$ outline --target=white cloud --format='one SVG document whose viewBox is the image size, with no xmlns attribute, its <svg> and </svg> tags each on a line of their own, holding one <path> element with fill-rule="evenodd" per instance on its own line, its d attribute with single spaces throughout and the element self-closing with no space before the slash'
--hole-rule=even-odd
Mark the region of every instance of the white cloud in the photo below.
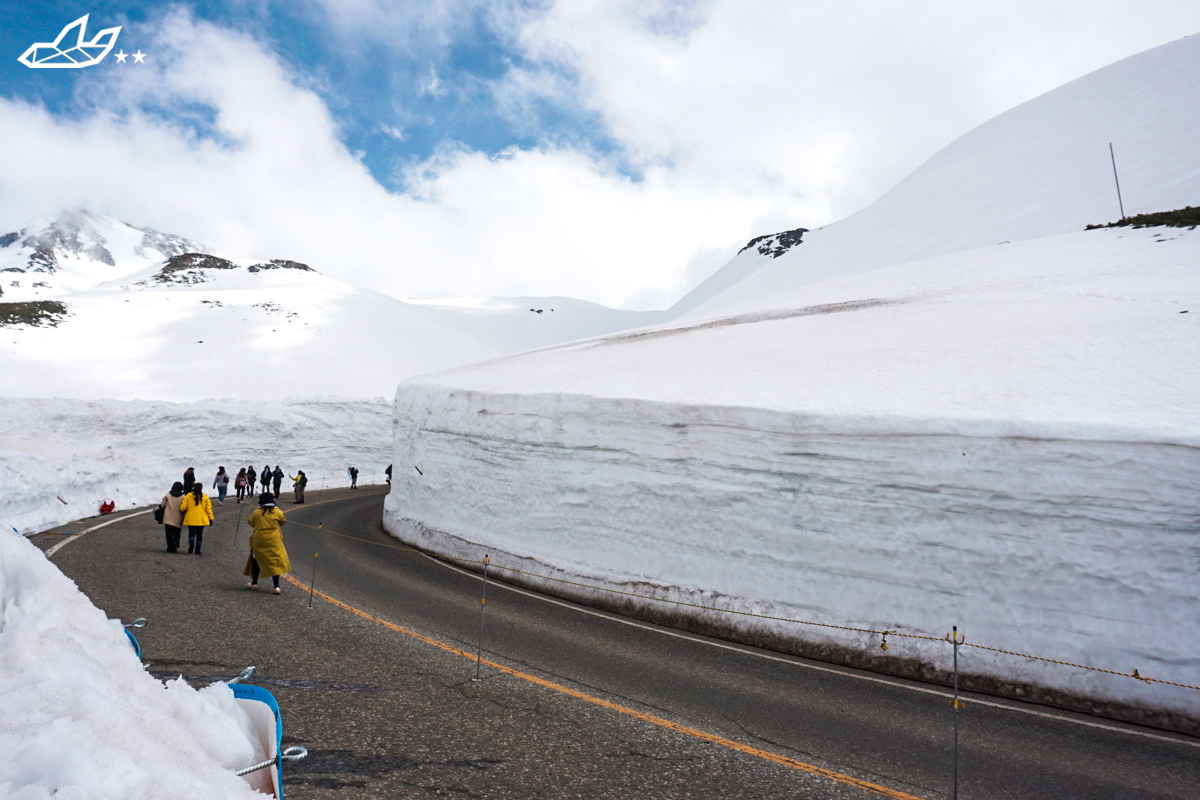
<svg viewBox="0 0 1200 800">
<path fill-rule="evenodd" d="M 610 0 L 555 0 L 546 14 L 527 20 L 517 35 L 534 65 L 525 69 L 578 75 L 576 88 L 516 73 L 504 90 L 510 107 L 521 92 L 580 92 L 583 104 L 600 114 L 618 140 L 639 163 L 671 163 L 678 172 L 703 173 L 719 184 L 755 191 L 764 186 L 805 197 L 840 217 L 873 200 L 947 142 L 1012 106 L 1105 64 L 1200 29 L 1200 4 L 1175 0 L 1132 4 L 1116 0 L 1017 0 L 907 4 L 879 0 L 833 3 L 757 0 L 614 2 Z"/>
<path fill-rule="evenodd" d="M 389 194 L 339 141 L 337 126 L 316 94 L 300 86 L 249 37 L 177 15 L 166 21 L 156 44 L 154 65 L 110 71 L 112 82 L 104 87 L 103 109 L 76 119 L 54 116 L 37 106 L 0 100 L 0 205 L 9 226 L 68 205 L 82 206 L 205 241 L 230 254 L 301 259 L 334 276 L 399 295 L 564 294 L 620 305 L 636 293 L 644 302 L 660 305 L 683 290 L 679 277 L 693 253 L 748 237 L 747 222 L 762 210 L 764 198 L 695 183 L 664 170 L 653 170 L 637 184 L 587 155 L 563 149 L 513 151 L 495 159 L 471 151 L 443 153 L 409 176 L 410 194 Z M 166 107 L 200 104 L 211 108 L 216 140 L 137 109 L 146 105 Z M 790 199 L 779 197 L 778 208 L 788 210 Z"/>
<path fill-rule="evenodd" d="M 1057 16 L 1034 4 L 940 4 L 931 10 L 900 12 L 881 0 L 848 6 L 748 0 L 619 5 L 602 0 L 563 0 L 539 15 L 513 12 L 511 34 L 534 64 L 496 86 L 504 108 L 520 116 L 541 96 L 581 103 L 605 121 L 610 135 L 645 175 L 635 182 L 598 155 L 558 145 L 494 156 L 449 149 L 408 172 L 405 193 L 388 192 L 340 142 L 338 124 L 316 93 L 250 37 L 178 14 L 164 21 L 147 64 L 110 69 L 93 89 L 102 91 L 96 109 L 58 117 L 37 106 L 0 99 L 0 212 L 8 226 L 67 205 L 83 206 L 207 242 L 234 256 L 295 258 L 339 278 L 399 295 L 566 294 L 616 305 L 663 306 L 711 270 L 753 235 L 799 225 L 815 227 L 870 201 L 950 139 L 1008 106 L 1112 60 L 1171 38 L 1182 25 L 1200 25 L 1200 10 L 1172 2 L 1120 12 L 1116 3 L 1064 4 Z M 340 24 L 383 31 L 461 25 L 455 14 L 480 7 L 472 2 L 438 2 L 387 23 L 389 4 L 357 0 L 358 17 L 338 3 Z M 148 109 L 208 108 L 211 127 L 203 135 Z"/>
</svg>

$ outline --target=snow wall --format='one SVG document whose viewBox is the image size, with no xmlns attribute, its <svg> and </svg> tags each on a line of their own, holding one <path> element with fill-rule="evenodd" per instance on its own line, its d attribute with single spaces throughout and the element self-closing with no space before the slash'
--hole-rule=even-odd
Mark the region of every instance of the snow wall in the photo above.
<svg viewBox="0 0 1200 800">
<path fill-rule="evenodd" d="M 210 490 L 218 466 L 224 465 L 232 478 L 244 466 L 280 465 L 290 476 L 301 468 L 309 478 L 310 493 L 324 486 L 349 486 L 348 466 L 358 466 L 362 485 L 382 481 L 390 457 L 391 407 L 385 399 L 351 400 L 332 398 L 290 399 L 275 401 L 210 400 L 187 404 L 141 401 L 0 398 L 0 525 L 25 535 L 97 513 L 100 501 L 111 497 L 120 509 L 155 504 L 190 465 Z"/>
<path fill-rule="evenodd" d="M 942 637 L 956 624 L 970 642 L 1183 683 L 1200 684 L 1200 598 L 1200 442 L 1163 440 L 1116 429 L 968 421 L 829 418 L 746 408 L 682 405 L 578 395 L 493 394 L 409 381 L 397 391 L 393 489 L 385 504 L 384 528 L 407 544 L 470 560 L 490 553 L 493 564 L 624 592 L 773 616 Z M 752 644 L 895 674 L 945 681 L 953 653 L 949 644 L 892 637 L 885 653 L 877 636 L 725 614 L 661 603 L 500 571 L 500 577 L 589 603 Z M 960 662 L 968 687 L 1193 732 L 1200 730 L 1200 692 L 963 647 Z"/>
</svg>

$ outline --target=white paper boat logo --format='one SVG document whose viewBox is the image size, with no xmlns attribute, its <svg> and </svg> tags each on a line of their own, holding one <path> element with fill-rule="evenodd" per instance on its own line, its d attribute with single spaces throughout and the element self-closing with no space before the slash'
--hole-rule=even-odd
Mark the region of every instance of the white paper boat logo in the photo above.
<svg viewBox="0 0 1200 800">
<path fill-rule="evenodd" d="M 34 43 L 17 59 L 30 68 L 82 68 L 92 66 L 100 62 L 114 46 L 121 28 L 119 26 L 102 30 L 89 41 L 84 40 L 87 22 L 89 15 L 84 15 L 62 29 L 57 38 L 51 43 Z"/>
</svg>

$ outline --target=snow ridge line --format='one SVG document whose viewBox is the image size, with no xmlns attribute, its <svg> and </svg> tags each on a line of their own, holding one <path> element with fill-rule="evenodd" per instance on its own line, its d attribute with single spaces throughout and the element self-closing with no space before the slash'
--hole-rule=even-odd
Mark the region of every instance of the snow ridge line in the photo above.
<svg viewBox="0 0 1200 800">
<path fill-rule="evenodd" d="M 489 569 L 497 569 L 534 578 L 561 583 L 603 592 L 703 610 L 781 622 L 870 634 L 881 637 L 881 649 L 887 650 L 887 637 L 951 643 L 950 636 L 938 637 L 926 634 L 904 633 L 892 630 L 864 628 L 761 614 L 656 597 L 651 595 L 625 591 L 564 579 L 504 566 L 488 559 Z M 960 645 L 1002 654 L 1121 677 L 1132 678 L 1148 684 L 1154 683 L 1200 691 L 1200 686 L 1160 679 L 1140 674 L 1136 668 L 1128 673 L 1030 654 L 961 641 Z M 292 522 L 293 525 L 355 541 L 381 547 L 432 556 L 439 559 L 465 564 L 485 564 L 484 560 L 470 559 L 418 549 L 413 547 L 376 542 L 337 532 L 319 525 L 315 526 Z"/>
</svg>

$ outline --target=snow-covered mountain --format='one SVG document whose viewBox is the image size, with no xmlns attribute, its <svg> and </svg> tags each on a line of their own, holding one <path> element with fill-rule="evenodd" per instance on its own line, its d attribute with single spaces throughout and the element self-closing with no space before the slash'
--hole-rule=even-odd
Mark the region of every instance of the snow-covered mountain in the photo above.
<svg viewBox="0 0 1200 800">
<path fill-rule="evenodd" d="M 948 145 L 872 205 L 843 220 L 803 234 L 803 241 L 781 241 L 767 253 L 750 246 L 670 309 L 675 316 L 704 317 L 775 305 L 784 291 L 824 280 L 965 250 L 1083 230 L 1084 226 L 1119 219 L 1120 213 L 1109 146 L 1113 146 L 1125 212 L 1130 215 L 1181 208 L 1200 201 L 1200 150 L 1196 146 L 1200 122 L 1200 80 L 1196 80 L 1200 35 L 1193 35 L 1112 64 L 1001 114 Z"/>
<path fill-rule="evenodd" d="M 659 321 L 663 314 L 617 310 L 568 298 L 469 298 L 407 302 L 330 279 L 309 266 L 286 260 L 231 260 L 194 251 L 196 242 L 141 229 L 86 212 L 65 212 L 48 225 L 11 244 L 12 291 L 30 289 L 23 297 L 42 302 L 43 325 L 10 324 L 0 328 L 0 396 L 17 397 L 109 398 L 189 402 L 206 398 L 266 399 L 296 396 L 391 397 L 398 382 L 410 375 L 468 364 L 517 352 Z"/>
<path fill-rule="evenodd" d="M 208 249 L 193 240 L 159 232 L 151 228 L 139 228 L 105 216 L 78 209 L 67 209 L 53 217 L 34 220 L 15 231 L 0 234 L 0 300 L 11 302 L 51 298 L 92 287 L 185 252 L 204 252 Z"/>
<path fill-rule="evenodd" d="M 1200 580 L 1196 487 L 1200 480 L 1200 231 L 1172 228 L 1082 230 L 1119 217 L 1107 142 L 1115 143 L 1127 213 L 1200 205 L 1200 37 L 1191 37 L 1121 61 L 1001 115 L 953 143 L 872 206 L 837 224 L 757 240 L 674 309 L 675 321 L 406 381 L 397 393 L 395 462 L 421 466 L 400 471 L 385 510 L 385 526 L 406 541 L 440 550 L 604 588 L 787 618 L 940 636 L 956 623 L 972 642 L 1192 684 L 1200 684 L 1200 662 L 1186 643 L 1200 635 L 1194 591 Z M 989 691 L 1022 684 L 1024 693 L 1087 708 L 1138 708 L 1163 725 L 1172 713 L 1200 720 L 1196 692 L 974 650 L 964 668 Z M 949 666 L 950 649 L 939 643 L 899 642 L 884 656 L 867 636 L 644 601 L 646 613 L 821 657 L 915 675 Z M 586 599 L 629 607 L 637 600 L 561 585 Z"/>
</svg>

